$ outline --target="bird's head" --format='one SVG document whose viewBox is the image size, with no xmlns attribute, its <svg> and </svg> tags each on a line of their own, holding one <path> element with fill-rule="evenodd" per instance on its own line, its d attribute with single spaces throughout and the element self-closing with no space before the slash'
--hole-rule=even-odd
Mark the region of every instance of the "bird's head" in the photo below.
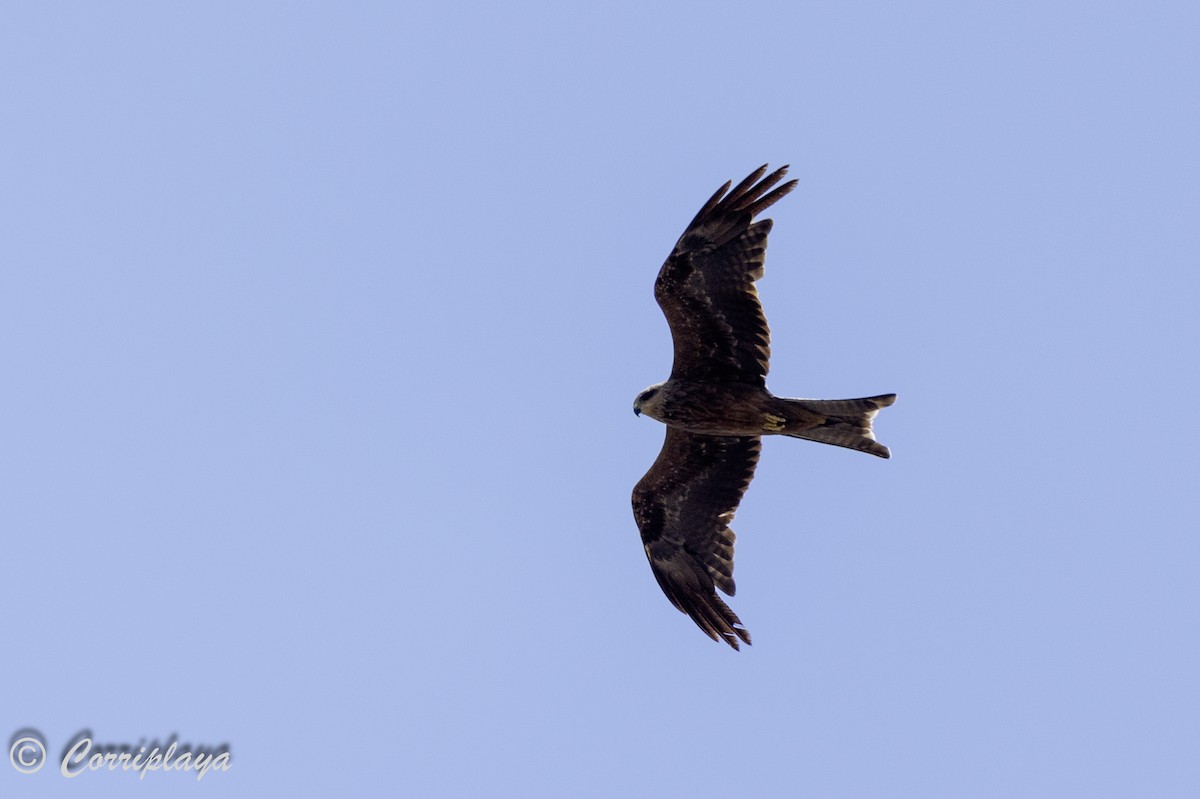
<svg viewBox="0 0 1200 799">
<path fill-rule="evenodd" d="M 659 383 L 644 390 L 636 397 L 633 408 L 635 415 L 645 414 L 650 417 L 661 421 L 661 390 L 664 384 Z"/>
</svg>

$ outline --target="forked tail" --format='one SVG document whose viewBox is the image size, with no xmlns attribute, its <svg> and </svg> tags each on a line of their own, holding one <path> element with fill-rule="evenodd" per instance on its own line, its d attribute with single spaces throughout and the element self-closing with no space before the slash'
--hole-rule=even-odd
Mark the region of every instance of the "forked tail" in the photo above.
<svg viewBox="0 0 1200 799">
<path fill-rule="evenodd" d="M 801 429 L 793 430 L 786 428 L 782 431 L 784 435 L 835 445 L 865 452 L 884 458 L 890 458 L 890 449 L 876 441 L 872 427 L 873 419 L 879 410 L 893 404 L 896 399 L 895 393 L 865 398 L 841 400 L 822 400 L 790 399 L 786 401 L 791 405 L 797 405 L 818 417 L 817 421 L 806 421 Z"/>
</svg>

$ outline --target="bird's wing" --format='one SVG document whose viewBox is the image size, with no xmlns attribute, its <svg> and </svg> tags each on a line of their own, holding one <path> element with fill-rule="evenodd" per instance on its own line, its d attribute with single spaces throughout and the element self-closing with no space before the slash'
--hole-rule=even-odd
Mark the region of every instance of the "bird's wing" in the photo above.
<svg viewBox="0 0 1200 799">
<path fill-rule="evenodd" d="M 753 282 L 762 276 L 767 238 L 773 223 L 768 219 L 753 223 L 753 218 L 792 190 L 796 184 L 794 180 L 772 189 L 788 171 L 786 166 L 759 180 L 766 170 L 765 164 L 730 191 L 728 182 L 712 196 L 688 226 L 658 274 L 654 293 L 671 329 L 674 347 L 673 379 L 734 381 L 764 386 L 769 362 L 769 329 Z"/>
<path fill-rule="evenodd" d="M 750 644 L 750 636 L 736 615 L 716 593 L 716 587 L 731 597 L 736 591 L 732 575 L 735 534 L 728 525 L 753 476 L 760 452 L 760 438 L 691 434 L 668 426 L 663 447 L 652 467 L 633 489 L 632 508 L 652 570 L 663 591 L 676 608 L 690 616 L 705 633 L 738 649 L 738 640 Z"/>
</svg>

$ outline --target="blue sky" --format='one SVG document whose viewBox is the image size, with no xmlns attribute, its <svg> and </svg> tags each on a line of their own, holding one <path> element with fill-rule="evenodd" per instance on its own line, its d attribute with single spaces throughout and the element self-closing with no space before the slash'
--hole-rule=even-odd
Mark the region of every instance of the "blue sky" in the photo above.
<svg viewBox="0 0 1200 799">
<path fill-rule="evenodd" d="M 0 19 L 2 260 L 0 276 L 0 464 L 8 654 L 0 668 L 0 736 L 34 726 L 53 756 L 82 728 L 113 744 L 166 737 L 232 748 L 233 769 L 205 776 L 88 773 L 67 781 L 51 765 L 31 777 L 0 767 L 4 796 L 261 795 L 997 797 L 1194 796 L 1200 785 L 1200 534 L 1195 462 L 1200 241 L 1200 13 L 1192 3 L 922 3 L 720 4 L 13 4 Z M 771 439 L 737 517 L 737 610 L 756 642 L 739 654 L 708 640 L 660 595 L 629 512 L 629 491 L 657 455 L 663 428 L 630 412 L 634 394 L 670 371 L 670 334 L 652 298 L 653 275 L 683 227 L 714 188 L 766 162 L 790 163 L 799 188 L 778 205 L 761 293 L 774 336 L 770 388 L 782 395 L 836 398 L 898 392 L 876 425 L 891 461 L 800 441 Z"/>
</svg>

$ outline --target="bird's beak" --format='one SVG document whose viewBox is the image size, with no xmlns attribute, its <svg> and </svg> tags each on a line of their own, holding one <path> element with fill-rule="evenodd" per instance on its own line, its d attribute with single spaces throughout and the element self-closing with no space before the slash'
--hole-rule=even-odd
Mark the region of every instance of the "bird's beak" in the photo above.
<svg viewBox="0 0 1200 799">
<path fill-rule="evenodd" d="M 635 406 L 633 410 L 636 416 L 640 417 L 641 413 L 639 408 Z"/>
</svg>

